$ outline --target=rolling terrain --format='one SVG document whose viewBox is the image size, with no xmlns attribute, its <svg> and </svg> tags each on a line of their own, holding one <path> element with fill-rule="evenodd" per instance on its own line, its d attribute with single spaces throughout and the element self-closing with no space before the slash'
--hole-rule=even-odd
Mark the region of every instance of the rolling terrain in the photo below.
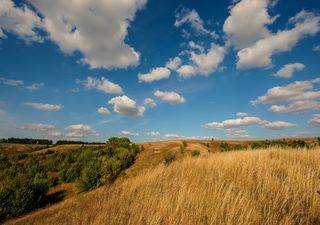
<svg viewBox="0 0 320 225">
<path fill-rule="evenodd" d="M 70 197 L 54 205 L 30 213 L 17 219 L 8 220 L 5 224 L 302 224 L 320 224 L 320 196 L 318 192 L 320 188 L 320 148 L 316 146 L 311 149 L 281 149 L 277 147 L 269 147 L 265 149 L 221 152 L 221 146 L 225 146 L 224 141 L 187 141 L 183 152 L 181 152 L 182 141 L 143 142 L 144 150 L 138 154 L 135 163 L 124 172 L 114 183 L 106 185 L 96 190 Z M 166 154 L 175 154 L 175 160 L 168 165 L 163 164 Z M 228 142 L 229 146 L 243 145 L 248 146 L 252 141 L 241 142 L 233 141 Z M 196 149 L 200 152 L 200 157 L 191 157 L 191 152 Z M 308 143 L 315 145 L 319 142 L 315 139 L 307 139 Z"/>
</svg>

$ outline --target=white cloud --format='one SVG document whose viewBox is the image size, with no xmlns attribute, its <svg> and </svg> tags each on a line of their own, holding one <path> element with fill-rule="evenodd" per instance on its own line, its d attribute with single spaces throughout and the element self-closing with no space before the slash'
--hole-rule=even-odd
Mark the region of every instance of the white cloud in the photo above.
<svg viewBox="0 0 320 225">
<path fill-rule="evenodd" d="M 231 129 L 227 129 L 226 132 L 226 138 L 231 139 L 245 139 L 250 137 L 250 136 L 246 130 L 239 130 Z"/>
<path fill-rule="evenodd" d="M 66 127 L 65 130 L 67 130 L 70 132 L 66 133 L 66 135 L 67 137 L 80 138 L 84 137 L 88 135 L 93 135 L 98 136 L 97 132 L 90 127 L 89 125 L 81 124 L 74 124 Z"/>
<path fill-rule="evenodd" d="M 212 43 L 210 49 L 205 53 L 196 53 L 195 51 L 191 51 L 191 55 L 189 59 L 190 63 L 189 65 L 182 65 L 177 71 L 180 77 L 187 78 L 189 77 L 197 74 L 207 76 L 209 75 L 218 69 L 219 64 L 223 61 L 225 52 L 225 48 L 216 44 Z"/>
<path fill-rule="evenodd" d="M 43 38 L 37 33 L 36 29 L 43 29 L 43 24 L 40 17 L 38 15 L 25 5 L 17 8 L 13 1 L 9 0 L 0 0 L 0 38 L 7 38 L 5 32 L 15 33 L 19 38 L 25 40 L 27 43 L 35 41 L 36 42 L 42 42 Z"/>
<path fill-rule="evenodd" d="M 110 112 L 107 108 L 103 107 L 99 107 L 101 108 L 98 108 L 97 112 L 104 115 L 109 115 L 110 113 Z"/>
<path fill-rule="evenodd" d="M 151 98 L 147 98 L 145 99 L 144 100 L 144 105 L 151 107 L 153 107 L 157 106 L 157 105 L 153 99 Z"/>
<path fill-rule="evenodd" d="M 165 92 L 157 90 L 157 91 L 154 92 L 154 96 L 158 97 L 159 98 L 164 101 L 166 101 L 174 105 L 177 104 L 185 103 L 186 102 L 185 98 L 177 93 L 172 91 L 170 92 Z"/>
<path fill-rule="evenodd" d="M 185 8 L 183 7 L 176 11 L 176 20 L 173 26 L 180 27 L 184 24 L 187 24 L 191 26 L 197 33 L 198 34 L 210 34 L 213 32 L 211 32 L 205 28 L 204 27 L 204 22 L 200 17 L 198 13 L 195 9 L 189 10 L 191 9 Z"/>
<path fill-rule="evenodd" d="M 37 124 L 31 124 L 20 127 L 20 129 L 26 130 L 37 131 L 47 131 L 55 128 L 55 126 L 54 125 L 39 123 Z"/>
<path fill-rule="evenodd" d="M 313 127 L 320 127 L 320 114 L 315 114 L 308 122 L 309 125 Z"/>
<path fill-rule="evenodd" d="M 4 37 L 3 30 L 17 34 L 19 37 L 27 41 L 41 41 L 44 39 L 34 30 L 39 29 L 44 31 L 54 43 L 58 45 L 62 52 L 69 54 L 76 52 L 80 52 L 82 56 L 81 62 L 87 64 L 92 68 L 125 68 L 131 65 L 137 65 L 139 61 L 139 53 L 126 43 L 125 40 L 128 34 L 128 28 L 130 24 L 134 19 L 136 12 L 144 7 L 146 0 L 136 0 L 128 1 L 124 0 L 118 1 L 107 0 L 103 1 L 98 0 L 86 1 L 71 0 L 67 2 L 63 0 L 31 0 L 27 2 L 41 15 L 42 19 L 33 11 L 25 5 L 19 8 L 13 5 L 13 1 L 7 0 L 1 0 L 1 4 L 6 7 L 1 7 L 0 16 L 0 36 Z"/>
<path fill-rule="evenodd" d="M 166 63 L 165 67 L 170 68 L 168 69 L 174 70 L 174 71 L 178 69 L 182 62 L 181 58 L 180 57 L 176 57 L 173 59 L 168 59 L 170 60 Z"/>
<path fill-rule="evenodd" d="M 226 20 L 223 27 L 224 32 L 226 33 L 232 45 L 238 49 L 242 49 L 250 46 L 260 39 L 266 38 L 270 36 L 270 32 L 266 26 L 273 23 L 278 16 L 272 17 L 271 18 L 267 11 L 270 0 L 244 0 L 236 2 L 238 4 L 233 5 L 230 10 L 230 16 Z"/>
<path fill-rule="evenodd" d="M 241 112 L 237 112 L 236 115 L 238 117 L 244 117 L 249 115 L 249 113 Z"/>
<path fill-rule="evenodd" d="M 167 138 L 172 139 L 182 139 L 186 137 L 184 136 L 183 136 L 175 134 L 167 134 L 163 135 Z"/>
<path fill-rule="evenodd" d="M 64 107 L 61 105 L 54 105 L 46 103 L 25 103 L 25 105 L 32 107 L 34 109 L 49 111 L 58 111 L 62 109 Z"/>
<path fill-rule="evenodd" d="M 0 83 L 11 86 L 20 86 L 24 85 L 24 82 L 21 80 L 16 80 L 8 79 L 1 77 L 0 78 Z"/>
<path fill-rule="evenodd" d="M 148 136 L 157 137 L 161 135 L 159 132 L 152 131 L 147 133 Z"/>
<path fill-rule="evenodd" d="M 119 94 L 123 93 L 123 91 L 121 87 L 117 84 L 114 83 L 103 77 L 102 77 L 99 79 L 94 78 L 89 76 L 86 80 L 83 81 L 83 84 L 85 88 L 90 89 L 96 89 L 106 93 L 113 94 Z"/>
<path fill-rule="evenodd" d="M 145 82 L 149 83 L 163 79 L 165 79 L 169 78 L 170 74 L 170 70 L 164 67 L 153 68 L 149 73 L 143 74 L 138 74 L 139 81 L 141 82 Z"/>
<path fill-rule="evenodd" d="M 320 31 L 320 17 L 312 13 L 304 11 L 300 11 L 295 17 L 290 18 L 289 23 L 295 26 L 291 29 L 282 30 L 267 37 L 259 40 L 252 45 L 239 51 L 238 56 L 237 68 L 241 69 L 245 69 L 257 67 L 264 67 L 272 65 L 272 55 L 282 52 L 289 51 L 296 45 L 299 40 L 308 36 L 314 35 Z"/>
<path fill-rule="evenodd" d="M 204 52 L 204 47 L 198 44 L 193 41 L 189 41 L 188 46 L 192 49 L 199 50 L 200 52 Z"/>
<path fill-rule="evenodd" d="M 120 134 L 124 136 L 135 137 L 139 136 L 139 133 L 132 132 L 126 131 L 121 131 Z"/>
<path fill-rule="evenodd" d="M 30 91 L 34 91 L 38 90 L 43 86 L 45 85 L 42 83 L 35 83 L 33 84 L 25 87 L 25 88 Z"/>
<path fill-rule="evenodd" d="M 202 127 L 207 128 L 220 130 L 224 130 L 227 133 L 231 133 L 233 134 L 235 130 L 232 128 L 242 127 L 246 126 L 257 125 L 267 129 L 272 129 L 276 130 L 291 128 L 297 125 L 295 124 L 283 121 L 275 121 L 271 122 L 266 120 L 264 120 L 258 117 L 242 117 L 244 118 L 231 119 L 225 120 L 221 122 L 213 122 L 202 125 Z"/>
<path fill-rule="evenodd" d="M 315 89 L 315 84 L 319 83 L 320 79 L 312 79 L 314 80 L 301 81 L 297 81 L 289 84 L 285 86 L 277 86 L 272 88 L 268 90 L 266 94 L 262 96 L 260 96 L 255 100 L 250 102 L 255 105 L 258 104 L 264 104 L 285 103 L 285 105 L 273 105 L 268 109 L 273 112 L 286 112 L 293 113 L 306 112 L 306 111 L 319 109 L 320 104 L 318 100 L 320 96 L 320 91 Z"/>
<path fill-rule="evenodd" d="M 47 131 L 47 136 L 50 138 L 55 138 L 63 136 L 63 133 L 59 131 L 49 131 L 48 133 Z"/>
<path fill-rule="evenodd" d="M 276 121 L 274 122 L 267 122 L 263 124 L 263 127 L 269 129 L 275 130 L 279 130 L 291 128 L 298 126 L 296 124 L 282 121 Z"/>
<path fill-rule="evenodd" d="M 135 103 L 137 102 L 135 101 L 124 95 L 125 96 L 118 96 L 111 99 L 108 103 L 113 105 L 114 112 L 124 115 L 129 116 L 143 116 L 143 115 L 145 111 L 145 107 L 139 106 Z"/>
<path fill-rule="evenodd" d="M 256 124 L 260 124 L 264 121 L 257 117 L 245 117 L 241 118 L 225 120 L 221 122 L 213 122 L 204 124 L 203 127 L 207 128 L 216 129 L 226 129 L 243 126 L 247 126 Z"/>
<path fill-rule="evenodd" d="M 300 63 L 290 63 L 292 64 L 287 64 L 282 67 L 281 69 L 276 72 L 275 76 L 283 78 L 291 78 L 293 73 L 296 71 L 299 71 L 305 68 L 305 65 Z"/>
<path fill-rule="evenodd" d="M 290 103 L 289 103 L 286 105 L 271 105 L 269 109 L 269 111 L 273 112 L 284 113 L 301 113 L 313 110 L 319 110 L 320 108 L 320 103 L 316 101 L 304 100 L 300 100 L 302 101 L 297 101 Z"/>
</svg>

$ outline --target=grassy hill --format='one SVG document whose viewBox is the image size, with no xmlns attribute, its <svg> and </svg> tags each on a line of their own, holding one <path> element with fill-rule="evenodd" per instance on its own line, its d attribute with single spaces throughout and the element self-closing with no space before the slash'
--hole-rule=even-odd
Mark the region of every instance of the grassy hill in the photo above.
<svg viewBox="0 0 320 225">
<path fill-rule="evenodd" d="M 320 188 L 320 147 L 307 150 L 287 149 L 280 149 L 276 147 L 269 147 L 264 150 L 235 151 L 221 152 L 221 146 L 226 146 L 224 141 L 187 141 L 184 151 L 181 152 L 182 141 L 169 141 L 164 142 L 143 143 L 145 150 L 139 153 L 135 163 L 113 183 L 90 192 L 74 196 L 52 206 L 44 208 L 26 215 L 20 218 L 7 221 L 7 224 L 249 224 L 320 224 L 320 196 L 318 192 Z M 163 162 L 167 154 L 175 155 L 175 160 L 167 166 Z M 200 153 L 200 157 L 191 157 L 191 152 L 197 149 Z M 243 143 L 228 142 L 229 148 Z M 247 148 L 253 142 L 245 142 Z M 315 139 L 310 141 L 311 144 L 317 143 Z"/>
</svg>

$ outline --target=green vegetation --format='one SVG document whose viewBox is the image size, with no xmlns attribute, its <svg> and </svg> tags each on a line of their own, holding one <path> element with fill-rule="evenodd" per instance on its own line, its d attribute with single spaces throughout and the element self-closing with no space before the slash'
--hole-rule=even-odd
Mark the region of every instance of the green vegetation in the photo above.
<svg viewBox="0 0 320 225">
<path fill-rule="evenodd" d="M 106 183 L 113 181 L 123 170 L 131 165 L 134 161 L 136 156 L 140 151 L 140 147 L 132 143 L 126 138 L 110 138 L 105 145 L 97 146 L 82 146 L 78 149 L 62 152 L 56 152 L 49 150 L 44 153 L 38 154 L 26 153 L 9 156 L 0 155 L 0 221 L 12 217 L 17 216 L 46 204 L 46 194 L 50 187 L 54 186 L 60 183 L 74 183 L 79 192 L 92 190 Z"/>
<path fill-rule="evenodd" d="M 194 157 L 198 157 L 200 155 L 200 151 L 198 150 L 192 150 L 191 152 L 191 156 Z"/>
<path fill-rule="evenodd" d="M 184 141 L 182 141 L 183 147 L 187 147 L 187 143 L 184 139 Z"/>
<path fill-rule="evenodd" d="M 51 145 L 53 144 L 52 140 L 44 139 L 39 139 L 23 138 L 15 138 L 11 137 L 13 138 L 4 139 L 0 139 L 0 143 L 9 143 L 26 144 L 36 144 L 47 145 Z"/>
<path fill-rule="evenodd" d="M 164 164 L 167 165 L 171 164 L 174 160 L 175 162 L 176 157 L 175 154 L 174 154 L 170 152 L 169 152 L 165 154 L 164 157 Z"/>
</svg>

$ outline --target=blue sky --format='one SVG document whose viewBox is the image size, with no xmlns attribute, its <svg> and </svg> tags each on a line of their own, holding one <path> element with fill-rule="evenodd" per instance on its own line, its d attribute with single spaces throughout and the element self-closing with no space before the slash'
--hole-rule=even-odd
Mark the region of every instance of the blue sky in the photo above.
<svg viewBox="0 0 320 225">
<path fill-rule="evenodd" d="M 0 137 L 31 137 L 56 139 L 72 139 L 88 141 L 104 141 L 111 136 L 127 136 L 135 141 L 175 139 L 205 139 L 213 137 L 220 139 L 259 139 L 304 136 L 320 136 L 320 73 L 319 69 L 320 53 L 320 3 L 316 1 L 260 0 L 220 1 L 166 1 L 142 0 L 68 1 L 32 0 L 22 1 L 0 0 Z"/>
</svg>

